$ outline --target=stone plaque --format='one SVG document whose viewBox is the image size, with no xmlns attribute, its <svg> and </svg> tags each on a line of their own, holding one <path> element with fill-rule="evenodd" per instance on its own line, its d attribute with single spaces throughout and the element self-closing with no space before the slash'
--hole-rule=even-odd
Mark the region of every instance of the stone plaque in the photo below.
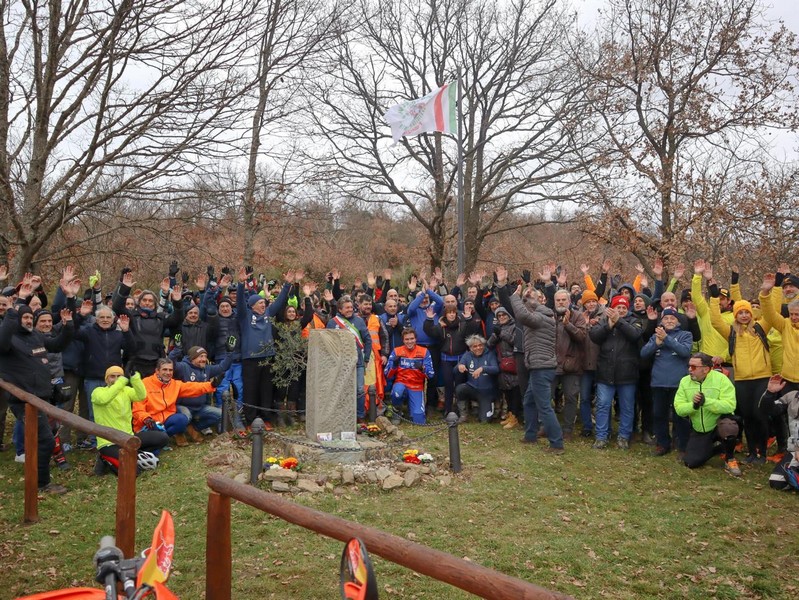
<svg viewBox="0 0 799 600">
<path fill-rule="evenodd" d="M 313 441 L 317 441 L 317 433 L 333 433 L 333 440 L 340 439 L 341 431 L 356 431 L 356 377 L 357 351 L 353 335 L 349 331 L 326 329 L 315 329 L 310 331 L 308 353 L 306 381 L 306 417 L 305 428 L 307 437 Z"/>
</svg>

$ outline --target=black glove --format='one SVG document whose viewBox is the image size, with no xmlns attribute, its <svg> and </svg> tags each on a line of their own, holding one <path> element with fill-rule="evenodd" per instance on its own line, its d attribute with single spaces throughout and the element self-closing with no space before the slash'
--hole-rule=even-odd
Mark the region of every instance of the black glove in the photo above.
<svg viewBox="0 0 799 600">
<path fill-rule="evenodd" d="M 169 268 L 169 277 L 171 278 L 175 278 L 180 269 L 176 260 L 174 260 L 170 263 Z"/>
<path fill-rule="evenodd" d="M 221 381 L 221 378 L 218 376 L 214 376 L 216 377 L 212 377 L 209 381 L 215 389 L 218 388 Z"/>
<path fill-rule="evenodd" d="M 493 274 L 493 279 L 494 283 L 497 283 L 498 281 L 498 277 L 496 271 L 494 271 Z"/>
<path fill-rule="evenodd" d="M 213 265 L 208 265 L 207 268 L 207 275 L 209 280 L 214 279 L 215 270 L 214 269 Z"/>
<path fill-rule="evenodd" d="M 731 285 L 736 285 L 739 281 L 739 273 L 735 271 L 731 271 Z"/>
<path fill-rule="evenodd" d="M 612 277 L 611 278 L 611 285 L 612 289 L 618 289 L 620 284 L 621 284 L 621 274 L 617 274 Z"/>
<path fill-rule="evenodd" d="M 326 276 L 327 281 L 332 283 L 334 281 L 332 272 L 328 272 Z"/>
<path fill-rule="evenodd" d="M 716 298 L 720 297 L 720 289 L 718 285 L 714 283 L 708 286 L 708 290 L 711 297 Z"/>
<path fill-rule="evenodd" d="M 157 426 L 155 421 L 152 417 L 148 417 L 144 419 L 144 425 L 147 429 L 151 430 L 155 430 Z"/>
<path fill-rule="evenodd" d="M 522 279 L 525 283 L 529 284 L 531 280 L 531 272 L 526 269 L 522 271 Z"/>
<path fill-rule="evenodd" d="M 246 265 L 245 268 L 246 274 L 248 278 L 252 276 L 254 272 L 254 268 L 250 265 Z"/>
<path fill-rule="evenodd" d="M 376 289 L 379 289 L 383 287 L 384 280 L 383 280 L 382 276 L 377 276 L 375 284 Z"/>
<path fill-rule="evenodd" d="M 121 282 L 125 275 L 126 274 L 132 271 L 132 269 L 128 267 L 124 267 L 121 271 L 120 276 L 120 280 Z"/>
<path fill-rule="evenodd" d="M 231 274 L 231 269 L 227 266 L 225 266 L 221 269 L 221 273 L 224 275 Z"/>
<path fill-rule="evenodd" d="M 184 271 L 182 275 L 182 282 L 184 285 L 188 283 L 190 279 L 189 273 L 185 271 Z"/>
</svg>

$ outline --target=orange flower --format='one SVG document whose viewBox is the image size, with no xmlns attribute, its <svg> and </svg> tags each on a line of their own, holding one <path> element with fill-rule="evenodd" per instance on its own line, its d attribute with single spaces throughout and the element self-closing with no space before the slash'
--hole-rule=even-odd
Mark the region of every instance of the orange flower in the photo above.
<svg viewBox="0 0 799 600">
<path fill-rule="evenodd" d="M 299 463 L 295 457 L 288 457 L 290 458 L 283 459 L 280 463 L 281 468 L 293 470 L 297 468 Z"/>
</svg>

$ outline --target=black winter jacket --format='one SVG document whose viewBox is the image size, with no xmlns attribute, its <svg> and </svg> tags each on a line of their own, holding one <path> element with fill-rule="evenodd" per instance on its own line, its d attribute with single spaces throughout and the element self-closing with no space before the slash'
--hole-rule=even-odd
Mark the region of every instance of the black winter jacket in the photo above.
<svg viewBox="0 0 799 600">
<path fill-rule="evenodd" d="M 609 385 L 617 385 L 635 383 L 639 380 L 639 367 L 642 327 L 640 319 L 632 315 L 619 319 L 614 327 L 610 328 L 608 324 L 607 316 L 603 316 L 601 321 L 590 329 L 589 334 L 591 340 L 599 346 L 599 353 L 596 369 L 596 378 L 597 382 Z"/>
</svg>

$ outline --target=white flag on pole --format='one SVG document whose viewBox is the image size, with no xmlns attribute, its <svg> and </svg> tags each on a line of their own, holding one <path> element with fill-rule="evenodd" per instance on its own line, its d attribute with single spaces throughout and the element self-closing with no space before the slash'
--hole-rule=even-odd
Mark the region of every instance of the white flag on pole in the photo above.
<svg viewBox="0 0 799 600">
<path fill-rule="evenodd" d="M 457 82 L 451 82 L 421 98 L 398 104 L 389 108 L 384 116 L 392 131 L 393 140 L 396 144 L 403 136 L 411 136 L 431 132 L 457 133 Z"/>
</svg>

